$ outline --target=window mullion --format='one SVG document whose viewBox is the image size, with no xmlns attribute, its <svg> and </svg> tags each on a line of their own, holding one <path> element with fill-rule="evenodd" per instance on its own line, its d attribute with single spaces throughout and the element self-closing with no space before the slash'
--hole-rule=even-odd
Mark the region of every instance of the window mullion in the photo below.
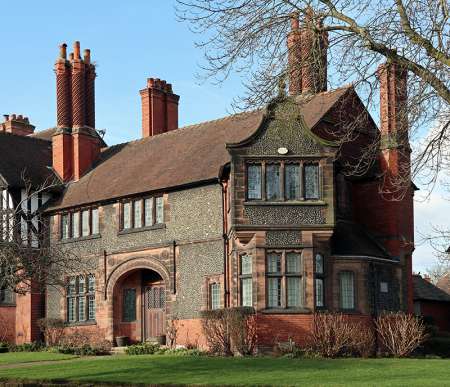
<svg viewBox="0 0 450 387">
<path fill-rule="evenodd" d="M 266 162 L 264 161 L 262 161 L 261 166 L 261 196 L 262 200 L 266 200 Z"/>
<path fill-rule="evenodd" d="M 305 185 L 304 176 L 304 163 L 302 160 L 300 163 L 299 174 L 300 172 L 300 200 L 304 200 Z"/>
<path fill-rule="evenodd" d="M 283 161 L 281 161 L 280 168 L 280 177 L 279 181 L 280 187 L 280 197 L 282 201 L 286 200 L 285 191 L 285 162 Z"/>
</svg>

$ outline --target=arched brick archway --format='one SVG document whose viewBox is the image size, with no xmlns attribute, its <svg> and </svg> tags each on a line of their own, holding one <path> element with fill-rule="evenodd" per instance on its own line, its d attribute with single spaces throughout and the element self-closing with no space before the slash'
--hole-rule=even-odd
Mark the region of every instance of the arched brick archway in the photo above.
<svg viewBox="0 0 450 387">
<path fill-rule="evenodd" d="M 137 258 L 132 258 L 120 264 L 112 270 L 107 279 L 105 289 L 105 296 L 107 320 L 107 338 L 112 341 L 114 340 L 114 292 L 117 284 L 119 284 L 122 278 L 133 273 L 143 271 L 149 271 L 154 272 L 160 276 L 165 285 L 166 292 L 170 291 L 170 275 L 168 270 L 164 264 L 153 258 L 149 257 L 141 257 Z M 170 309 L 169 304 L 166 309 Z"/>
</svg>

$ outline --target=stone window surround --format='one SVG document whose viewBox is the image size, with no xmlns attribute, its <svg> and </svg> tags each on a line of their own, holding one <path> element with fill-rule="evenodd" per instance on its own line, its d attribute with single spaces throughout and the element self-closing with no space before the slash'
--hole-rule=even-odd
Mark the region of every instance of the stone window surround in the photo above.
<svg viewBox="0 0 450 387">
<path fill-rule="evenodd" d="M 304 304 L 305 283 L 304 278 L 305 278 L 303 257 L 301 249 L 266 249 L 265 266 L 265 278 L 266 298 L 265 303 L 266 307 L 264 310 L 265 313 L 275 313 L 283 311 L 303 311 L 305 307 Z M 268 283 L 267 279 L 271 277 L 277 277 L 281 278 L 281 306 L 275 307 L 268 307 Z M 297 307 L 288 307 L 287 281 L 287 277 L 300 277 L 300 305 Z M 269 254 L 281 254 L 281 272 L 276 274 L 269 274 L 267 267 L 267 258 Z M 300 255 L 300 269 L 299 273 L 287 273 L 286 255 L 290 253 L 294 253 Z"/>
<path fill-rule="evenodd" d="M 136 197 L 130 197 L 121 199 L 119 202 L 118 218 L 119 230 L 118 235 L 126 234 L 131 233 L 165 228 L 166 216 L 166 203 L 165 195 L 161 194 L 156 195 L 148 195 Z M 149 226 L 145 226 L 145 200 L 152 199 L 153 201 L 152 216 L 153 220 L 153 224 Z M 141 227 L 134 227 L 134 201 L 141 201 L 142 208 L 141 209 Z M 124 203 L 131 203 L 130 211 L 131 215 L 131 227 L 126 229 L 124 227 Z M 163 223 L 156 223 L 156 202 L 157 198 L 162 198 L 163 202 L 163 211 L 162 217 L 163 219 Z"/>
<path fill-rule="evenodd" d="M 307 159 L 303 158 L 294 157 L 274 158 L 246 158 L 244 163 L 245 167 L 244 181 L 245 189 L 245 204 L 271 204 L 275 203 L 286 204 L 292 205 L 290 204 L 322 203 L 323 195 L 323 158 L 316 157 Z M 285 175 L 284 168 L 286 164 L 300 164 L 300 198 L 296 200 L 286 199 L 285 196 Z M 280 185 L 281 199 L 275 200 L 266 200 L 266 164 L 280 164 Z M 304 167 L 307 165 L 318 165 L 318 199 L 305 199 L 304 196 L 305 189 L 304 172 Z M 248 165 L 261 165 L 261 199 L 250 199 L 248 196 Z"/>
<path fill-rule="evenodd" d="M 318 310 L 321 310 L 326 309 L 326 296 L 325 298 L 326 292 L 325 288 L 326 266 L 326 260 L 325 255 L 321 252 L 319 251 L 314 254 L 314 308 Z M 322 297 L 323 304 L 322 306 L 318 306 L 316 300 L 316 290 L 317 292 L 316 283 L 316 279 L 320 279 L 322 282 L 322 287 L 323 299 Z M 322 258 L 322 272 L 318 272 L 317 269 L 317 265 L 316 261 L 319 254 Z"/>
<path fill-rule="evenodd" d="M 209 275 L 204 278 L 202 286 L 202 296 L 203 301 L 201 310 L 211 310 L 211 284 L 220 284 L 220 307 L 223 308 L 224 306 L 224 274 L 212 274 L 214 275 Z"/>
<path fill-rule="evenodd" d="M 97 325 L 96 318 L 88 320 L 88 310 L 89 296 L 94 296 L 94 312 L 96 316 L 97 310 L 97 297 L 96 292 L 97 276 L 93 273 L 88 274 L 82 274 L 74 276 L 76 282 L 76 286 L 78 286 L 78 276 L 85 276 L 85 292 L 83 293 L 86 299 L 85 303 L 86 315 L 86 320 L 82 321 L 78 320 L 78 302 L 75 302 L 75 309 L 77 320 L 75 321 L 69 321 L 68 316 L 68 300 L 70 297 L 67 287 L 68 289 L 69 282 L 72 277 L 66 277 L 66 284 L 67 284 L 64 288 L 64 292 L 65 296 L 61 298 L 62 305 L 63 318 L 67 326 L 76 326 L 93 325 Z M 95 277 L 94 278 L 94 290 L 92 291 L 89 290 L 89 282 L 88 278 L 91 276 Z M 76 299 L 80 295 L 77 291 L 73 294 Z"/>
<path fill-rule="evenodd" d="M 67 242 L 83 240 L 99 238 L 101 236 L 100 229 L 100 210 L 99 206 L 86 206 L 67 210 L 58 214 L 59 222 L 59 240 L 64 243 Z M 82 214 L 85 210 L 89 211 L 89 230 L 90 234 L 83 236 L 82 233 Z M 72 218 L 74 213 L 79 213 L 79 230 L 78 237 L 73 238 L 73 231 L 72 229 L 73 225 Z M 63 217 L 67 215 L 69 216 L 69 229 L 67 238 L 63 238 Z M 98 223 L 97 227 L 98 233 L 93 234 L 92 232 L 93 228 L 92 219 L 93 221 L 92 212 L 97 209 L 97 219 Z"/>
</svg>

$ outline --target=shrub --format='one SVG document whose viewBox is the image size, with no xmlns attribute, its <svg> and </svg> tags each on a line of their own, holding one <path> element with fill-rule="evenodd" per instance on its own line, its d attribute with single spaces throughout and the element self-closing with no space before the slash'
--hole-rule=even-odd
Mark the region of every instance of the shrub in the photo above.
<svg viewBox="0 0 450 387">
<path fill-rule="evenodd" d="M 0 353 L 4 353 L 9 351 L 9 347 L 7 343 L 3 342 L 0 342 Z"/>
<path fill-rule="evenodd" d="M 425 326 L 422 321 L 413 315 L 400 312 L 394 313 L 385 313 L 376 318 L 375 323 L 381 349 L 381 351 L 395 357 L 407 357 L 423 343 L 426 338 Z"/>
<path fill-rule="evenodd" d="M 95 334 L 90 335 L 75 329 L 73 332 L 63 335 L 59 340 L 58 351 L 67 354 L 73 354 L 83 356 L 94 356 L 111 354 L 111 343 L 108 341 L 100 338 Z"/>
<path fill-rule="evenodd" d="M 243 307 L 238 308 L 230 308 L 206 311 L 202 311 L 202 328 L 207 340 L 211 353 L 228 356 L 232 355 L 233 351 L 241 355 L 253 354 L 256 344 L 256 326 L 254 312 L 254 308 Z"/>
<path fill-rule="evenodd" d="M 340 356 L 349 356 L 354 355 L 367 357 L 374 353 L 374 336 L 372 331 L 361 323 L 352 320 L 340 313 L 315 313 L 313 317 L 313 325 L 307 351 L 311 353 L 319 356 L 332 358 Z"/>
<path fill-rule="evenodd" d="M 155 343 L 141 343 L 143 344 L 139 344 L 128 346 L 125 350 L 126 354 L 131 355 L 140 355 L 151 354 L 155 354 L 158 352 L 162 353 L 161 352 L 163 351 L 159 344 Z"/>
<path fill-rule="evenodd" d="M 45 345 L 43 343 L 39 342 L 33 342 L 31 343 L 26 343 L 18 345 L 10 345 L 9 347 L 9 351 L 12 352 L 39 352 L 44 350 L 45 349 Z"/>
<path fill-rule="evenodd" d="M 44 336 L 46 344 L 49 346 L 55 346 L 59 344 L 62 337 L 63 337 L 65 325 L 64 321 L 60 319 L 43 318 L 38 321 L 38 325 L 40 329 Z"/>
<path fill-rule="evenodd" d="M 423 351 L 425 355 L 434 355 L 447 358 L 450 358 L 450 337 L 432 337 L 425 341 L 423 345 Z"/>
<path fill-rule="evenodd" d="M 178 331 L 178 327 L 177 324 L 178 318 L 174 317 L 167 322 L 167 345 L 171 348 L 175 348 L 176 346 L 176 340 Z"/>
</svg>

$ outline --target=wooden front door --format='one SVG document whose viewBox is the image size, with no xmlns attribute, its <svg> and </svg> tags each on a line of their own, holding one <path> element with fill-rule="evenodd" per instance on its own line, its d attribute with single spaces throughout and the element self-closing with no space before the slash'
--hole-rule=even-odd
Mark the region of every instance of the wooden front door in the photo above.
<svg viewBox="0 0 450 387">
<path fill-rule="evenodd" d="M 144 307 L 144 336 L 145 340 L 149 340 L 158 336 L 166 334 L 165 307 L 166 303 L 165 296 L 165 285 L 160 283 L 158 284 L 153 284 L 145 287 L 145 291 L 144 298 L 145 302 Z"/>
</svg>

